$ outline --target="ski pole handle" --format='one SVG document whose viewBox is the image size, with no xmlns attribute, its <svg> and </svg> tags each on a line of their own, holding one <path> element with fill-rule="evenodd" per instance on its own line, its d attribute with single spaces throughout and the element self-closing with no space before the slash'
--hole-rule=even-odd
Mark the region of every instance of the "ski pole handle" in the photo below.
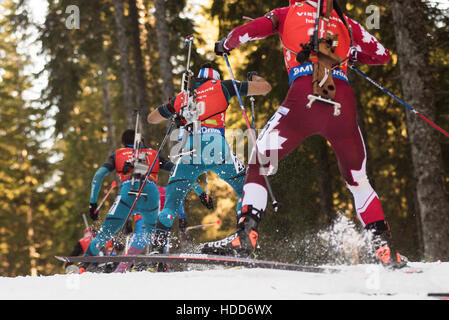
<svg viewBox="0 0 449 320">
<path fill-rule="evenodd" d="M 189 36 L 185 39 L 185 45 L 186 47 L 192 44 L 192 43 L 194 39 L 193 35 Z"/>
</svg>

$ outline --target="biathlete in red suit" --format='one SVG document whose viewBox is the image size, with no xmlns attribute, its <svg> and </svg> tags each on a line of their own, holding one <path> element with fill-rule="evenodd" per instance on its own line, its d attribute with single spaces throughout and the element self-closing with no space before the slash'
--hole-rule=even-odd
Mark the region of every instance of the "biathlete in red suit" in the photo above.
<svg viewBox="0 0 449 320">
<path fill-rule="evenodd" d="M 263 155 L 268 156 L 273 150 L 278 153 L 278 159 L 282 159 L 299 146 L 303 140 L 312 135 L 321 135 L 329 141 L 338 161 L 340 172 L 353 196 L 358 218 L 365 228 L 374 231 L 378 258 L 387 265 L 401 266 L 405 265 L 405 259 L 397 253 L 393 253 L 384 236 L 389 233 L 380 201 L 366 174 L 366 153 L 364 143 L 356 118 L 356 102 L 347 77 L 347 63 L 349 59 L 363 64 L 378 65 L 387 63 L 390 59 L 390 54 L 381 44 L 358 23 L 346 17 L 347 22 L 352 29 L 352 48 L 348 29 L 334 9 L 330 17 L 328 27 L 329 33 L 338 34 L 338 45 L 335 51 L 345 62 L 332 72 L 336 89 L 334 101 L 341 104 L 340 115 L 336 116 L 333 107 L 316 101 L 308 108 L 308 95 L 312 95 L 312 79 L 313 65 L 309 62 L 301 65 L 296 60 L 296 56 L 302 49 L 299 44 L 309 43 L 314 30 L 317 7 L 317 1 L 290 1 L 290 6 L 272 10 L 271 12 L 244 25 L 234 28 L 227 37 L 217 42 L 215 50 L 218 55 L 227 53 L 249 41 L 262 39 L 275 34 L 279 36 L 283 50 L 285 65 L 290 81 L 290 88 L 282 104 L 268 122 L 258 138 L 257 145 L 267 151 Z M 222 240 L 204 244 L 203 253 L 250 255 L 253 251 L 258 237 L 257 228 L 267 204 L 267 191 L 260 164 L 255 161 L 249 164 L 244 187 L 242 215 L 237 232 Z"/>
</svg>

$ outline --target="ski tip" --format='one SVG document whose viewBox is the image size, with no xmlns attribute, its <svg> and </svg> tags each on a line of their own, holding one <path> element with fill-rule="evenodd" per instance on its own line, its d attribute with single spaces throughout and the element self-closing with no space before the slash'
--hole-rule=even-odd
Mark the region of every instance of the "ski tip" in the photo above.
<svg viewBox="0 0 449 320">
<path fill-rule="evenodd" d="M 444 300 L 445 300 L 449 301 L 449 292 L 447 293 L 428 293 L 427 296 L 433 298 Z"/>
<path fill-rule="evenodd" d="M 67 257 L 59 256 L 53 256 L 58 260 L 63 262 L 67 262 L 69 261 L 65 258 Z"/>
</svg>

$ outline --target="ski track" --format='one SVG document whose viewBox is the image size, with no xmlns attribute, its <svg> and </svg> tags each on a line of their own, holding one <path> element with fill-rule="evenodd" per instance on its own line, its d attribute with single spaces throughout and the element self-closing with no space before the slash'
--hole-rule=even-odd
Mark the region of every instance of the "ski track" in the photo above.
<svg viewBox="0 0 449 320">
<path fill-rule="evenodd" d="M 337 266 L 342 272 L 334 274 L 323 274 L 292 271 L 213 267 L 190 271 L 165 273 L 131 272 L 124 274 L 102 274 L 86 272 L 80 275 L 69 275 L 61 274 L 49 276 L 0 277 L 0 300 L 75 300 L 82 299 L 159 300 L 221 300 L 225 299 L 242 300 L 315 300 L 319 299 L 334 300 L 365 300 L 369 299 L 410 300 L 435 299 L 426 295 L 430 293 L 449 293 L 449 262 L 419 263 L 409 263 L 410 270 L 421 269 L 422 273 L 405 273 L 401 270 L 391 271 L 376 265 Z"/>
</svg>

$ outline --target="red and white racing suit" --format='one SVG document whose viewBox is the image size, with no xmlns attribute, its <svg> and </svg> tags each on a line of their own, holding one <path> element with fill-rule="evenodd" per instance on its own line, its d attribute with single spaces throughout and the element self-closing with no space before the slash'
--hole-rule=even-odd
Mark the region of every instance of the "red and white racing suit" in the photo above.
<svg viewBox="0 0 449 320">
<path fill-rule="evenodd" d="M 314 27 L 316 12 L 313 1 L 290 1 L 293 3 L 288 7 L 273 9 L 274 19 L 266 16 L 258 18 L 246 24 L 233 29 L 224 42 L 224 48 L 229 51 L 249 41 L 262 39 L 277 33 L 282 42 L 286 68 L 289 73 L 290 88 L 284 101 L 266 125 L 257 142 L 259 152 L 269 158 L 271 152 L 277 152 L 279 161 L 296 148 L 306 137 L 318 134 L 327 139 L 336 155 L 340 172 L 353 196 L 358 217 L 364 226 L 376 222 L 384 221 L 384 215 L 379 198 L 369 181 L 366 172 L 366 153 L 363 139 L 356 120 L 356 104 L 353 91 L 349 85 L 346 75 L 347 65 L 343 64 L 333 73 L 336 90 L 334 101 L 341 104 L 340 115 L 334 116 L 334 107 L 315 101 L 310 109 L 305 106 L 309 103 L 308 95 L 312 94 L 312 79 L 310 66 L 298 64 L 295 53 L 300 52 L 299 43 L 308 43 Z M 377 65 L 387 63 L 390 59 L 390 54 L 381 44 L 358 23 L 348 18 L 348 23 L 352 28 L 352 49 L 349 45 L 347 29 L 334 11 L 330 20 L 335 32 L 339 32 L 339 46 L 335 52 L 344 58 L 349 57 L 351 50 L 356 52 L 357 61 L 362 64 Z M 260 170 L 260 165 L 256 160 L 249 164 L 244 187 L 243 206 L 250 205 L 259 210 L 265 210 L 267 202 L 266 184 Z"/>
</svg>

